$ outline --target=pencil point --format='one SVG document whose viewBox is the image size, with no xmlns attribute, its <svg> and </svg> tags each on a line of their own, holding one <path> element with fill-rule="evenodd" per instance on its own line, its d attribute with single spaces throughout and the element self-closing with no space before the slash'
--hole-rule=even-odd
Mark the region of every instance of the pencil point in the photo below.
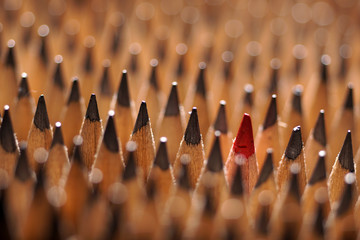
<svg viewBox="0 0 360 240">
<path fill-rule="evenodd" d="M 131 141 L 129 141 L 126 145 L 126 149 L 128 152 L 128 156 L 127 163 L 124 169 L 123 176 L 123 182 L 128 181 L 136 177 L 136 169 L 135 156 L 135 152 L 137 147 L 135 142 Z"/>
<path fill-rule="evenodd" d="M 218 131 L 216 132 L 215 133 L 215 141 L 213 145 L 210 153 L 208 158 L 207 165 L 206 165 L 208 170 L 212 172 L 219 172 L 223 170 L 223 162 L 220 145 L 220 141 L 219 137 L 220 133 Z"/>
<path fill-rule="evenodd" d="M 244 98 L 244 103 L 250 106 L 253 106 L 253 95 L 254 89 L 253 85 L 249 84 L 246 84 L 244 88 L 245 93 Z"/>
<path fill-rule="evenodd" d="M 205 193 L 205 197 L 204 202 L 205 200 L 204 206 L 204 210 L 203 210 L 205 215 L 210 216 L 214 216 L 216 213 L 216 208 L 214 200 L 212 194 L 211 195 L 211 190 L 207 188 Z"/>
<path fill-rule="evenodd" d="M 85 56 L 83 68 L 85 72 L 89 73 L 93 71 L 94 66 L 93 65 L 93 49 L 95 45 L 95 38 L 92 36 L 87 36 L 84 43 L 86 50 L 86 54 Z"/>
<path fill-rule="evenodd" d="M 243 182 L 242 179 L 241 166 L 237 164 L 235 174 L 233 178 L 231 187 L 230 191 L 232 195 L 237 196 L 242 196 L 244 192 Z"/>
<path fill-rule="evenodd" d="M 100 121 L 100 118 L 98 108 L 96 97 L 96 95 L 95 94 L 91 94 L 91 96 L 88 105 L 86 113 L 85 118 L 88 119 L 93 122 L 96 121 Z"/>
<path fill-rule="evenodd" d="M 50 125 L 47 111 L 46 106 L 44 95 L 41 95 L 39 98 L 36 110 L 34 117 L 34 120 L 33 120 L 36 127 L 42 131 L 43 131 L 46 129 L 50 129 Z"/>
<path fill-rule="evenodd" d="M 178 116 L 180 113 L 179 107 L 179 103 L 177 87 L 177 83 L 173 81 L 171 91 L 169 96 L 165 110 L 165 116 Z"/>
<path fill-rule="evenodd" d="M 319 154 L 318 160 L 311 176 L 308 183 L 309 185 L 313 185 L 317 183 L 326 179 L 326 172 L 325 159 L 325 155 L 326 155 L 325 151 L 320 151 Z"/>
<path fill-rule="evenodd" d="M 220 101 L 220 106 L 218 112 L 217 117 L 214 124 L 214 129 L 215 131 L 219 131 L 222 133 L 227 134 L 228 130 L 226 115 L 225 106 L 226 106 L 226 102 L 223 100 Z"/>
<path fill-rule="evenodd" d="M 254 154 L 255 152 L 253 135 L 251 118 L 249 114 L 245 113 L 244 112 L 243 118 L 241 123 L 236 137 L 234 141 L 233 148 L 236 154 L 242 154 L 247 158 Z"/>
<path fill-rule="evenodd" d="M 185 139 L 186 144 L 198 145 L 200 143 L 201 139 L 200 129 L 199 124 L 198 118 L 197 109 L 195 106 L 192 110 L 184 136 L 184 141 Z"/>
<path fill-rule="evenodd" d="M 44 164 L 42 164 L 39 166 L 39 170 L 36 176 L 36 181 L 35 185 L 34 194 L 39 191 L 39 190 L 44 189 L 45 177 L 45 171 Z"/>
<path fill-rule="evenodd" d="M 74 137 L 74 150 L 71 162 L 79 164 L 82 168 L 84 168 L 86 167 L 83 161 L 80 150 L 81 147 L 83 142 L 83 138 L 79 135 L 78 135 Z"/>
<path fill-rule="evenodd" d="M 189 179 L 188 166 L 190 159 L 190 157 L 189 156 L 185 154 L 180 157 L 181 165 L 181 167 L 178 179 L 177 178 L 177 183 L 179 187 L 187 191 L 191 189 Z"/>
<path fill-rule="evenodd" d="M 313 132 L 313 136 L 315 140 L 321 144 L 321 145 L 325 147 L 326 145 L 326 135 L 325 126 L 324 111 L 325 110 L 321 109 L 318 116 Z"/>
<path fill-rule="evenodd" d="M 115 125 L 113 117 L 114 116 L 113 111 L 109 111 L 108 119 L 107 122 L 103 137 L 103 141 L 106 147 L 109 151 L 117 153 L 118 151 L 119 153 L 119 145 L 116 132 Z"/>
<path fill-rule="evenodd" d="M 8 50 L 6 57 L 5 56 L 5 61 L 4 65 L 8 66 L 9 67 L 15 68 L 16 66 L 15 54 L 14 53 L 15 41 L 12 39 L 10 39 L 7 44 Z"/>
<path fill-rule="evenodd" d="M 61 124 L 60 122 L 56 122 L 55 124 L 55 128 L 53 136 L 53 140 L 52 141 L 51 146 L 50 148 L 54 147 L 56 144 L 63 145 L 64 145 L 63 135 L 62 132 L 61 128 Z"/>
<path fill-rule="evenodd" d="M 157 90 L 159 89 L 157 77 L 157 72 L 158 60 L 156 59 L 151 59 L 150 63 L 151 67 L 151 72 L 150 79 L 149 81 L 152 86 Z"/>
<path fill-rule="evenodd" d="M 165 137 L 161 137 L 160 140 L 160 144 L 154 160 L 154 165 L 158 166 L 161 170 L 165 171 L 169 169 L 169 162 L 167 148 L 167 138 Z"/>
<path fill-rule="evenodd" d="M 321 58 L 321 67 L 320 71 L 322 72 L 320 74 L 321 80 L 324 84 L 325 83 L 327 82 L 329 77 L 328 74 L 328 66 L 331 62 L 331 59 L 329 55 L 322 55 Z"/>
<path fill-rule="evenodd" d="M 350 210 L 351 205 L 355 196 L 354 191 L 355 175 L 352 173 L 348 173 L 345 177 L 345 183 L 344 190 L 342 194 L 341 198 L 339 202 L 338 208 L 336 210 L 336 216 L 339 217 L 346 213 L 346 212 Z"/>
<path fill-rule="evenodd" d="M 63 77 L 62 70 L 61 71 L 62 67 L 61 66 L 63 61 L 63 57 L 60 55 L 56 55 L 55 58 L 56 68 L 55 66 L 55 71 L 53 75 L 53 83 L 57 86 L 62 90 L 65 88 Z"/>
<path fill-rule="evenodd" d="M 315 220 L 313 226 L 313 230 L 320 236 L 324 236 L 324 214 L 322 204 L 319 204 L 316 213 Z"/>
<path fill-rule="evenodd" d="M 342 168 L 349 170 L 350 172 L 354 172 L 353 152 L 352 143 L 351 131 L 349 129 L 348 131 L 344 141 L 343 145 L 338 156 L 338 160 Z"/>
<path fill-rule="evenodd" d="M 143 101 L 142 102 L 140 106 L 139 112 L 137 117 L 133 131 L 133 135 L 134 134 L 138 131 L 143 127 L 147 125 L 149 121 L 149 118 L 146 103 L 147 102 Z"/>
<path fill-rule="evenodd" d="M 289 194 L 293 195 L 293 198 L 294 196 L 296 200 L 300 202 L 301 196 L 299 186 L 299 179 L 298 181 L 299 176 L 300 166 L 297 164 L 292 164 L 291 167 L 290 172 L 291 170 L 291 176 L 289 188 Z"/>
<path fill-rule="evenodd" d="M 200 69 L 196 84 L 196 92 L 200 94 L 205 98 L 206 96 L 206 89 L 205 78 L 205 74 L 206 64 L 203 62 L 202 61 L 199 65 L 199 69 Z"/>
<path fill-rule="evenodd" d="M 117 95 L 117 104 L 126 107 L 130 107 L 130 99 L 128 83 L 127 76 L 127 71 L 123 69 L 121 82 L 120 84 Z"/>
<path fill-rule="evenodd" d="M 25 72 L 21 74 L 21 78 L 18 90 L 18 99 L 24 98 L 25 97 L 29 97 L 30 95 L 28 84 L 28 80 L 27 79 L 28 77 L 26 73 Z"/>
<path fill-rule="evenodd" d="M 15 171 L 15 178 L 23 182 L 24 182 L 31 178 L 32 173 L 31 172 L 27 156 L 26 145 L 26 144 L 27 143 L 23 142 L 21 143 L 20 144 L 20 155 L 19 155 Z"/>
<path fill-rule="evenodd" d="M 350 83 L 349 82 L 347 89 L 348 87 L 348 90 L 346 98 L 344 104 L 344 109 L 347 109 L 352 110 L 353 108 L 353 85 Z"/>
<path fill-rule="evenodd" d="M 268 150 L 267 148 L 267 155 L 263 166 L 259 174 L 258 180 L 257 181 L 255 187 L 256 188 L 260 187 L 263 183 L 265 183 L 273 172 L 273 167 L 274 169 L 273 162 L 273 150 L 269 148 Z"/>
<path fill-rule="evenodd" d="M 289 142 L 285 151 L 285 155 L 287 159 L 295 160 L 300 154 L 303 147 L 303 144 L 301 134 L 301 130 L 300 126 L 298 126 L 293 129 Z"/>
<path fill-rule="evenodd" d="M 80 100 L 80 96 L 79 81 L 77 77 L 73 78 L 71 90 L 68 100 L 67 104 L 69 105 L 72 102 L 79 102 Z"/>
<path fill-rule="evenodd" d="M 1 125 L 0 132 L 0 142 L 3 149 L 7 152 L 15 152 L 17 148 L 17 145 L 13 129 L 9 111 L 9 107 L 7 104 L 4 108 L 4 113 Z"/>
<path fill-rule="evenodd" d="M 108 96 L 111 96 L 113 93 L 110 84 L 109 74 L 109 70 L 111 63 L 109 59 L 107 59 L 103 61 L 103 70 L 102 75 L 100 81 L 100 90 L 101 94 Z"/>
<path fill-rule="evenodd" d="M 300 85 L 298 85 L 294 88 L 293 93 L 292 104 L 292 108 L 301 115 L 302 113 L 302 109 L 301 98 L 303 90 L 302 86 Z"/>
<path fill-rule="evenodd" d="M 277 96 L 274 94 L 273 93 L 272 98 L 270 104 L 268 108 L 267 112 L 263 125 L 263 131 L 272 126 L 276 123 L 277 119 L 277 107 L 276 100 Z"/>
</svg>

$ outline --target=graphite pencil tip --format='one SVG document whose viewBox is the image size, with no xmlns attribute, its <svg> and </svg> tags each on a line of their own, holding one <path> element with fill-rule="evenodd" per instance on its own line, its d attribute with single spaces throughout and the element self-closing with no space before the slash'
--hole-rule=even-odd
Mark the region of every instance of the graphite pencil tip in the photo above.
<svg viewBox="0 0 360 240">
<path fill-rule="evenodd" d="M 294 89 L 293 91 L 292 104 L 292 109 L 299 113 L 301 116 L 302 112 L 302 109 L 301 98 L 303 90 L 302 86 L 301 85 L 297 85 Z"/>
<path fill-rule="evenodd" d="M 228 130 L 226 115 L 226 110 L 225 112 L 226 106 L 226 102 L 223 100 L 220 101 L 220 106 L 217 115 L 214 125 L 214 129 L 215 131 L 219 131 L 222 133 L 227 134 Z"/>
<path fill-rule="evenodd" d="M 28 87 L 28 82 L 27 78 L 29 77 L 27 75 L 24 71 L 21 75 L 21 78 L 18 90 L 18 99 L 25 98 L 23 97 L 28 97 L 30 96 L 29 85 Z"/>
<path fill-rule="evenodd" d="M 83 168 L 85 168 L 85 165 L 81 155 L 81 149 L 80 149 L 83 143 L 83 138 L 79 135 L 78 135 L 74 137 L 74 142 L 73 140 L 75 147 L 74 145 L 74 150 L 73 155 L 71 161 L 72 163 L 76 163 L 82 167 Z"/>
<path fill-rule="evenodd" d="M 325 157 L 326 153 L 323 150 L 319 152 L 319 155 L 317 163 L 310 178 L 308 183 L 309 185 L 313 185 L 321 181 L 326 180 L 326 174 Z"/>
<path fill-rule="evenodd" d="M 205 197 L 204 202 L 205 200 L 204 207 L 203 211 L 205 215 L 210 216 L 214 216 L 216 213 L 216 208 L 214 198 L 212 194 L 211 189 L 207 188 L 206 187 L 205 193 Z"/>
<path fill-rule="evenodd" d="M 8 50 L 7 54 L 5 58 L 5 62 L 4 64 L 9 67 L 15 68 L 16 67 L 15 52 L 14 54 L 15 41 L 12 39 L 10 39 L 7 44 Z"/>
<path fill-rule="evenodd" d="M 88 105 L 86 113 L 85 118 L 93 122 L 98 121 L 100 121 L 100 118 L 98 108 L 96 97 L 96 95 L 95 94 L 91 94 L 91 96 Z"/>
<path fill-rule="evenodd" d="M 322 204 L 319 204 L 317 209 L 313 226 L 313 231 L 319 236 L 324 236 L 324 213 Z"/>
<path fill-rule="evenodd" d="M 136 174 L 137 169 L 136 171 L 135 153 L 137 146 L 135 142 L 131 141 L 129 141 L 126 145 L 126 151 L 128 151 L 128 157 L 126 166 L 125 166 L 122 178 L 124 182 L 136 178 L 137 172 Z"/>
<path fill-rule="evenodd" d="M 353 198 L 357 196 L 356 195 L 354 192 L 355 175 L 352 173 L 347 173 L 349 174 L 345 175 L 345 185 L 344 190 L 340 199 L 338 207 L 336 210 L 336 216 L 339 217 L 340 217 L 348 212 L 351 208 L 352 202 L 353 202 Z"/>
<path fill-rule="evenodd" d="M 328 66 L 331 62 L 331 59 L 329 55 L 322 55 L 321 58 L 320 75 L 321 80 L 324 84 L 325 83 L 328 81 L 329 77 L 328 70 Z"/>
<path fill-rule="evenodd" d="M 237 196 L 242 196 L 244 192 L 244 188 L 242 179 L 241 166 L 237 164 L 235 174 L 233 178 L 231 187 L 230 191 L 232 195 Z"/>
<path fill-rule="evenodd" d="M 256 220 L 255 227 L 257 231 L 258 232 L 262 234 L 262 235 L 266 235 L 268 233 L 269 213 L 268 213 L 269 211 L 268 206 L 261 206 L 261 210 L 259 215 L 257 219 Z"/>
<path fill-rule="evenodd" d="M 294 197 L 300 203 L 301 195 L 299 187 L 299 174 L 300 168 L 299 164 L 295 164 L 297 163 L 293 164 L 292 164 L 290 169 L 291 173 L 291 177 L 289 185 L 288 193 Z"/>
<path fill-rule="evenodd" d="M 353 152 L 352 143 L 351 131 L 349 129 L 348 131 L 344 141 L 343 145 L 338 156 L 338 160 L 342 168 L 349 170 L 350 172 L 354 172 Z"/>
<path fill-rule="evenodd" d="M 56 144 L 63 145 L 64 145 L 63 135 L 62 132 L 61 128 L 61 124 L 60 122 L 56 122 L 55 124 L 55 128 L 53 136 L 53 140 L 52 141 L 51 146 L 50 148 L 54 147 Z"/>
<path fill-rule="evenodd" d="M 164 115 L 167 116 L 177 116 L 180 114 L 179 105 L 179 101 L 177 87 L 177 83 L 173 81 L 171 91 L 166 106 Z"/>
<path fill-rule="evenodd" d="M 199 69 L 200 69 L 196 84 L 196 92 L 198 93 L 205 98 L 206 96 L 206 89 L 205 78 L 205 74 L 206 64 L 203 62 L 202 61 L 199 65 Z"/>
<path fill-rule="evenodd" d="M 187 155 L 185 154 L 180 157 L 181 165 L 181 167 L 177 181 L 179 187 L 187 191 L 191 189 L 189 178 L 188 168 L 188 164 L 190 160 L 190 157 Z"/>
<path fill-rule="evenodd" d="M 158 60 L 156 59 L 151 59 L 150 63 L 151 67 L 151 72 L 149 81 L 152 86 L 157 90 L 159 89 L 157 77 L 157 72 Z"/>
<path fill-rule="evenodd" d="M 253 95 L 254 89 L 253 85 L 249 84 L 246 84 L 244 88 L 244 93 L 245 91 L 243 102 L 244 100 L 244 104 L 246 104 L 250 106 L 253 106 Z"/>
<path fill-rule="evenodd" d="M 45 171 L 44 164 L 40 164 L 42 165 L 39 165 L 39 170 L 36 176 L 36 180 L 34 192 L 36 195 L 36 191 L 37 192 L 44 189 L 44 185 L 46 180 L 45 177 Z"/>
<path fill-rule="evenodd" d="M 148 124 L 149 120 L 149 118 L 146 103 L 145 101 L 142 101 L 135 124 L 133 131 L 133 135 L 134 134 L 142 128 L 146 126 Z"/>
<path fill-rule="evenodd" d="M 33 121 L 36 127 L 42 131 L 43 131 L 46 129 L 50 129 L 50 125 L 47 110 L 44 95 L 41 95 L 38 100 L 38 102 L 36 110 Z"/>
<path fill-rule="evenodd" d="M 263 166 L 260 172 L 258 179 L 256 183 L 255 188 L 257 188 L 267 181 L 273 172 L 273 150 L 269 148 L 268 150 L 267 148 L 267 155 Z"/>
<path fill-rule="evenodd" d="M 117 98 L 117 104 L 126 107 L 130 107 L 130 97 L 128 83 L 127 76 L 127 72 L 128 71 L 124 70 L 122 72 L 122 77 L 120 85 L 118 89 Z"/>
<path fill-rule="evenodd" d="M 344 109 L 347 109 L 352 110 L 353 108 L 353 85 L 350 83 L 349 82 L 347 89 L 348 87 L 348 90 L 346 98 L 344 104 Z"/>
<path fill-rule="evenodd" d="M 77 77 L 74 77 L 72 83 L 71 91 L 69 96 L 67 104 L 69 105 L 70 103 L 75 102 L 79 102 L 80 100 L 80 96 L 79 81 Z"/>
<path fill-rule="evenodd" d="M 207 169 L 212 172 L 219 172 L 223 170 L 223 162 L 220 145 L 220 140 L 219 138 L 220 132 L 216 131 L 215 134 L 215 140 L 212 147 L 211 152 L 210 152 L 207 164 Z"/>
<path fill-rule="evenodd" d="M 65 88 L 64 80 L 63 77 L 62 68 L 61 66 L 63 61 L 63 57 L 61 55 L 57 55 L 56 57 L 55 55 L 55 61 L 56 65 L 54 74 L 53 75 L 53 83 L 62 90 Z"/>
<path fill-rule="evenodd" d="M 15 178 L 16 178 L 21 181 L 24 182 L 31 178 L 32 175 L 28 161 L 27 155 L 27 151 L 26 142 L 22 142 L 18 145 L 20 145 L 20 155 L 19 155 L 15 171 Z"/>
<path fill-rule="evenodd" d="M 313 134 L 314 139 L 318 142 L 323 146 L 326 146 L 326 135 L 325 126 L 324 111 L 325 110 L 321 109 L 318 116 L 316 123 L 314 127 Z"/>
<path fill-rule="evenodd" d="M 200 143 L 201 139 L 200 129 L 199 124 L 198 118 L 197 109 L 195 106 L 192 110 L 184 136 L 184 141 L 185 139 L 186 144 L 190 145 L 190 144 L 194 145 L 198 145 Z"/>
<path fill-rule="evenodd" d="M 94 68 L 93 63 L 93 52 L 92 47 L 87 47 L 86 49 L 86 53 L 83 65 L 83 68 L 85 72 L 90 73 L 92 72 Z"/>
<path fill-rule="evenodd" d="M 293 129 L 289 142 L 285 151 L 285 155 L 287 159 L 295 160 L 300 154 L 303 147 L 303 144 L 301 134 L 301 130 L 300 126 L 298 126 Z"/>
<path fill-rule="evenodd" d="M 39 51 L 39 53 L 38 53 L 41 60 L 42 60 L 43 64 L 47 65 L 48 63 L 48 56 L 47 43 L 46 36 L 41 36 L 41 43 Z"/>
<path fill-rule="evenodd" d="M 4 113 L 1 125 L 0 132 L 0 142 L 3 149 L 7 152 L 15 152 L 17 148 L 16 138 L 15 137 L 12 125 L 12 123 L 9 111 L 9 106 L 5 105 L 4 109 Z"/>
<path fill-rule="evenodd" d="M 251 118 L 249 114 L 245 113 L 244 112 L 243 118 L 241 123 L 236 137 L 233 145 L 233 149 L 237 154 L 241 153 L 242 154 L 247 158 L 254 154 L 255 152 L 254 142 L 253 135 Z"/>
<path fill-rule="evenodd" d="M 116 131 L 114 120 L 114 113 L 111 109 L 111 111 L 109 111 L 108 118 L 106 126 L 103 137 L 103 141 L 107 149 L 112 152 L 119 152 L 119 146 Z"/>
<path fill-rule="evenodd" d="M 273 93 L 272 98 L 270 104 L 268 108 L 267 112 L 263 125 L 263 131 L 272 126 L 277 122 L 277 105 L 276 100 L 277 96 L 274 94 Z"/>
<path fill-rule="evenodd" d="M 154 165 L 159 167 L 161 170 L 165 171 L 169 169 L 169 162 L 167 148 L 166 142 L 167 144 L 167 138 L 165 137 L 161 137 L 160 140 L 160 144 L 154 160 Z"/>
<path fill-rule="evenodd" d="M 107 59 L 103 61 L 103 70 L 100 81 L 100 90 L 101 94 L 108 96 L 111 96 L 113 93 L 110 84 L 111 80 L 110 82 L 109 70 L 111 63 L 109 59 Z"/>
</svg>

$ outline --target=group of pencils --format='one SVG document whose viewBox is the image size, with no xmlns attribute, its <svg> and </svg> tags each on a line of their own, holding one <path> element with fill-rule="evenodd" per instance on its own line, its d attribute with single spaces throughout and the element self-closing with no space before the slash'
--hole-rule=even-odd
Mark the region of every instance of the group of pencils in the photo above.
<svg viewBox="0 0 360 240">
<path fill-rule="evenodd" d="M 359 25 L 357 1 L 217 0 L 196 1 L 176 0 L 132 1 L 86 0 L 0 0 L 0 104 L 1 108 L 0 143 L 0 239 L 272 239 L 360 239 L 360 199 L 358 195 L 360 189 L 359 98 L 355 93 L 360 87 L 359 50 L 356 45 Z"/>
</svg>

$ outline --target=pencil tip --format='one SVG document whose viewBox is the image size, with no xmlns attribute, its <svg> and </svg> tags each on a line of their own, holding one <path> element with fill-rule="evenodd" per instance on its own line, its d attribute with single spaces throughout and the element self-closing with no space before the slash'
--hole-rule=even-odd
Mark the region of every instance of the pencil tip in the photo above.
<svg viewBox="0 0 360 240">
<path fill-rule="evenodd" d="M 321 181 L 326 180 L 326 175 L 325 156 L 326 154 L 324 150 L 320 151 L 318 155 L 319 155 L 318 160 L 311 176 L 308 183 L 309 185 L 313 185 Z"/>
<path fill-rule="evenodd" d="M 339 217 L 341 216 L 351 209 L 352 201 L 353 203 L 353 198 L 356 197 L 354 191 L 355 176 L 353 173 L 349 173 L 345 175 L 345 186 L 342 195 L 340 199 L 339 204 L 336 210 L 336 216 Z"/>
<path fill-rule="evenodd" d="M 198 145 L 200 143 L 201 139 L 200 129 L 199 124 L 198 118 L 197 109 L 195 106 L 192 110 L 184 136 L 184 141 L 185 139 L 186 144 Z"/>
<path fill-rule="evenodd" d="M 242 121 L 238 130 L 237 135 L 234 141 L 233 146 L 233 150 L 234 150 L 236 154 L 242 154 L 247 158 L 254 154 L 255 152 L 253 135 L 251 118 L 249 114 L 245 113 L 244 114 L 242 120 Z"/>
<path fill-rule="evenodd" d="M 326 146 L 326 138 L 325 123 L 324 114 L 324 110 L 320 110 L 316 123 L 314 127 L 313 134 L 314 139 L 318 142 L 323 146 Z"/>
<path fill-rule="evenodd" d="M 92 36 L 87 36 L 84 43 L 86 50 L 83 66 L 84 71 L 88 73 L 92 72 L 94 67 L 93 64 L 93 49 L 95 45 L 95 38 Z"/>
<path fill-rule="evenodd" d="M 263 125 L 263 131 L 268 128 L 272 126 L 276 123 L 277 119 L 277 107 L 276 100 L 277 96 L 274 94 L 273 93 L 272 98 L 270 104 L 268 108 L 267 112 Z"/>
<path fill-rule="evenodd" d="M 299 187 L 299 179 L 300 165 L 296 163 L 294 164 L 292 164 L 290 168 L 291 174 L 290 184 L 289 186 L 288 193 L 292 195 L 296 200 L 300 202 L 301 196 L 300 190 Z"/>
<path fill-rule="evenodd" d="M 226 106 L 226 102 L 223 100 L 220 101 L 220 106 L 218 112 L 217 117 L 214 124 L 214 129 L 215 131 L 219 131 L 224 134 L 227 134 L 228 130 L 226 115 L 225 106 Z"/>
<path fill-rule="evenodd" d="M 215 140 L 212 146 L 211 151 L 208 158 L 207 165 L 207 169 L 212 172 L 219 172 L 223 170 L 223 162 L 220 145 L 220 140 L 219 138 L 220 132 L 216 131 L 215 134 Z"/>
<path fill-rule="evenodd" d="M 206 89 L 205 78 L 205 74 L 206 64 L 203 62 L 202 61 L 199 65 L 199 70 L 200 68 L 199 74 L 197 79 L 196 88 L 196 92 L 200 94 L 205 98 L 206 96 Z"/>
<path fill-rule="evenodd" d="M 242 179 L 241 166 L 237 164 L 235 174 L 233 178 L 231 187 L 230 191 L 232 195 L 237 196 L 242 196 L 244 192 L 243 182 Z"/>
<path fill-rule="evenodd" d="M 150 63 L 151 67 L 151 72 L 149 81 L 152 86 L 157 90 L 159 89 L 157 77 L 157 72 L 158 60 L 156 59 L 151 59 Z"/>
<path fill-rule="evenodd" d="M 38 100 L 38 102 L 36 110 L 33 121 L 36 127 L 42 131 L 43 131 L 46 129 L 50 129 L 50 125 L 47 110 L 44 95 L 41 95 Z"/>
<path fill-rule="evenodd" d="M 173 81 L 171 91 L 166 106 L 164 115 L 167 116 L 178 116 L 180 113 L 179 107 L 179 103 L 177 87 L 177 83 Z"/>
<path fill-rule="evenodd" d="M 351 83 L 349 83 L 347 89 L 348 87 L 348 90 L 346 98 L 344 104 L 344 109 L 347 109 L 352 110 L 353 108 L 353 87 Z"/>
<path fill-rule="evenodd" d="M 315 233 L 320 236 L 324 236 L 324 215 L 323 208 L 322 204 L 318 204 L 318 208 L 317 209 L 313 226 L 313 229 Z"/>
<path fill-rule="evenodd" d="M 62 70 L 61 66 L 63 61 L 63 57 L 60 55 L 56 55 L 55 57 L 55 61 L 56 65 L 55 70 L 53 77 L 53 83 L 62 90 L 65 88 L 63 77 Z"/>
<path fill-rule="evenodd" d="M 16 66 L 15 54 L 14 53 L 15 41 L 12 39 L 10 39 L 7 44 L 8 50 L 7 54 L 5 58 L 5 65 L 9 67 L 15 68 Z"/>
<path fill-rule="evenodd" d="M 268 206 L 261 206 L 261 210 L 259 215 L 257 219 L 256 220 L 255 227 L 257 231 L 263 235 L 267 235 L 268 233 L 268 227 L 269 219 Z"/>
<path fill-rule="evenodd" d="M 169 162 L 167 148 L 167 138 L 165 137 L 161 137 L 160 140 L 160 144 L 154 160 L 154 165 L 159 167 L 161 170 L 165 171 L 169 169 Z"/>
<path fill-rule="evenodd" d="M 60 122 L 56 122 L 55 124 L 55 128 L 53 136 L 53 141 L 52 139 L 51 147 L 49 148 L 53 148 L 56 144 L 63 145 L 64 145 L 63 135 L 62 132 L 61 128 L 61 124 Z"/>
<path fill-rule="evenodd" d="M 257 181 L 255 187 L 256 188 L 260 187 L 262 184 L 266 182 L 273 172 L 273 167 L 274 169 L 273 162 L 273 151 L 270 147 L 268 150 L 267 148 L 267 155 L 263 166 L 261 170 Z"/>
<path fill-rule="evenodd" d="M 103 70 L 100 81 L 100 90 L 101 94 L 108 96 L 111 96 L 113 93 L 111 89 L 110 82 L 109 69 L 111 65 L 111 63 L 109 59 L 105 59 L 103 62 Z"/>
<path fill-rule="evenodd" d="M 45 170 L 43 162 L 39 167 L 39 171 L 37 173 L 36 178 L 36 182 L 34 188 L 35 188 L 34 190 L 34 194 L 40 190 L 44 189 L 45 177 Z"/>
<path fill-rule="evenodd" d="M 18 145 L 20 145 L 20 155 L 19 155 L 15 171 L 15 178 L 23 182 L 24 182 L 31 178 L 32 173 L 31 172 L 27 156 L 27 151 L 26 142 L 22 142 Z"/>
<path fill-rule="evenodd" d="M 211 189 L 210 189 L 207 187 L 205 191 L 205 197 L 204 202 L 205 200 L 204 207 L 203 211 L 205 215 L 210 216 L 214 216 L 216 213 L 216 208 L 214 198 L 212 194 Z"/>
<path fill-rule="evenodd" d="M 136 177 L 136 166 L 135 157 L 135 153 L 137 146 L 135 142 L 131 141 L 129 141 L 126 145 L 126 151 L 128 152 L 128 156 L 127 163 L 124 169 L 123 176 L 123 182 L 128 181 Z"/>
<path fill-rule="evenodd" d="M 293 93 L 292 104 L 292 108 L 301 115 L 302 113 L 302 109 L 301 98 L 303 91 L 303 89 L 301 85 L 298 85 L 294 88 Z"/>
<path fill-rule="evenodd" d="M 117 104 L 126 107 L 130 107 L 130 98 L 128 84 L 127 75 L 127 71 L 123 69 L 121 82 L 120 84 L 117 95 Z"/>
<path fill-rule="evenodd" d="M 244 98 L 244 104 L 246 104 L 250 106 L 253 106 L 253 96 L 254 88 L 252 84 L 246 84 L 244 88 L 245 93 Z"/>
<path fill-rule="evenodd" d="M 146 103 L 145 101 L 142 101 L 135 124 L 133 131 L 133 135 L 134 134 L 138 131 L 143 127 L 147 125 L 149 121 L 149 118 Z"/>
<path fill-rule="evenodd" d="M 18 99 L 24 98 L 25 97 L 29 97 L 30 95 L 28 83 L 28 79 L 27 79 L 28 77 L 26 73 L 25 72 L 21 74 L 21 78 L 18 90 Z"/>
<path fill-rule="evenodd" d="M 115 125 L 113 117 L 114 117 L 114 113 L 111 109 L 111 111 L 109 111 L 108 118 L 106 126 L 103 137 L 103 141 L 106 147 L 109 151 L 117 153 L 118 151 L 119 153 L 119 145 L 117 137 Z"/>
<path fill-rule="evenodd" d="M 349 170 L 350 172 L 354 172 L 353 152 L 352 143 L 351 131 L 349 129 L 348 131 L 344 141 L 343 145 L 338 156 L 338 160 L 342 168 Z"/>
<path fill-rule="evenodd" d="M 190 161 L 190 156 L 186 154 L 185 154 L 180 157 L 181 165 L 181 167 L 177 181 L 179 187 L 187 191 L 191 189 L 190 185 L 188 169 L 188 165 Z"/>
<path fill-rule="evenodd" d="M 285 156 L 287 159 L 294 160 L 299 156 L 303 147 L 302 137 L 301 136 L 301 130 L 300 126 L 298 126 L 293 129 L 293 130 L 290 138 L 286 149 L 285 152 Z"/>
<path fill-rule="evenodd" d="M 68 100 L 67 104 L 69 105 L 70 103 L 75 102 L 79 102 L 80 100 L 80 96 L 79 81 L 77 77 L 76 77 L 74 78 L 73 78 L 71 90 Z"/>
<path fill-rule="evenodd" d="M 0 132 L 0 142 L 3 149 L 7 152 L 15 152 L 17 148 L 16 138 L 15 137 L 14 133 L 11 119 L 9 111 L 9 106 L 5 105 L 4 109 L 4 113 L 1 125 Z"/>
<path fill-rule="evenodd" d="M 96 95 L 95 94 L 91 94 L 91 96 L 88 105 L 86 113 L 85 118 L 88 119 L 93 122 L 96 121 L 100 121 L 100 118 L 98 108 L 96 97 Z"/>
<path fill-rule="evenodd" d="M 320 74 L 321 80 L 324 84 L 325 83 L 327 82 L 329 77 L 328 72 L 328 66 L 331 62 L 331 60 L 330 56 L 325 54 L 321 56 L 321 76 Z"/>
<path fill-rule="evenodd" d="M 79 135 L 78 135 L 74 137 L 74 142 L 73 140 L 75 147 L 74 145 L 74 150 L 71 162 L 76 163 L 82 167 L 80 168 L 85 168 L 85 165 L 82 158 L 81 153 L 81 149 L 80 149 L 83 143 L 83 138 Z"/>
</svg>

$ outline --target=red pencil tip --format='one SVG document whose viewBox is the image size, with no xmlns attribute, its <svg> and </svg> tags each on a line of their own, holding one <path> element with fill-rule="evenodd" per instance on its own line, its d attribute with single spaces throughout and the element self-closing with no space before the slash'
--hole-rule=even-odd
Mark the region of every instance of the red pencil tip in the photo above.
<svg viewBox="0 0 360 240">
<path fill-rule="evenodd" d="M 246 158 L 250 157 L 255 152 L 253 134 L 251 119 L 250 115 L 246 113 L 243 116 L 243 118 L 238 131 L 237 135 L 233 144 L 233 151 L 237 154 L 241 154 L 245 155 Z"/>
</svg>

